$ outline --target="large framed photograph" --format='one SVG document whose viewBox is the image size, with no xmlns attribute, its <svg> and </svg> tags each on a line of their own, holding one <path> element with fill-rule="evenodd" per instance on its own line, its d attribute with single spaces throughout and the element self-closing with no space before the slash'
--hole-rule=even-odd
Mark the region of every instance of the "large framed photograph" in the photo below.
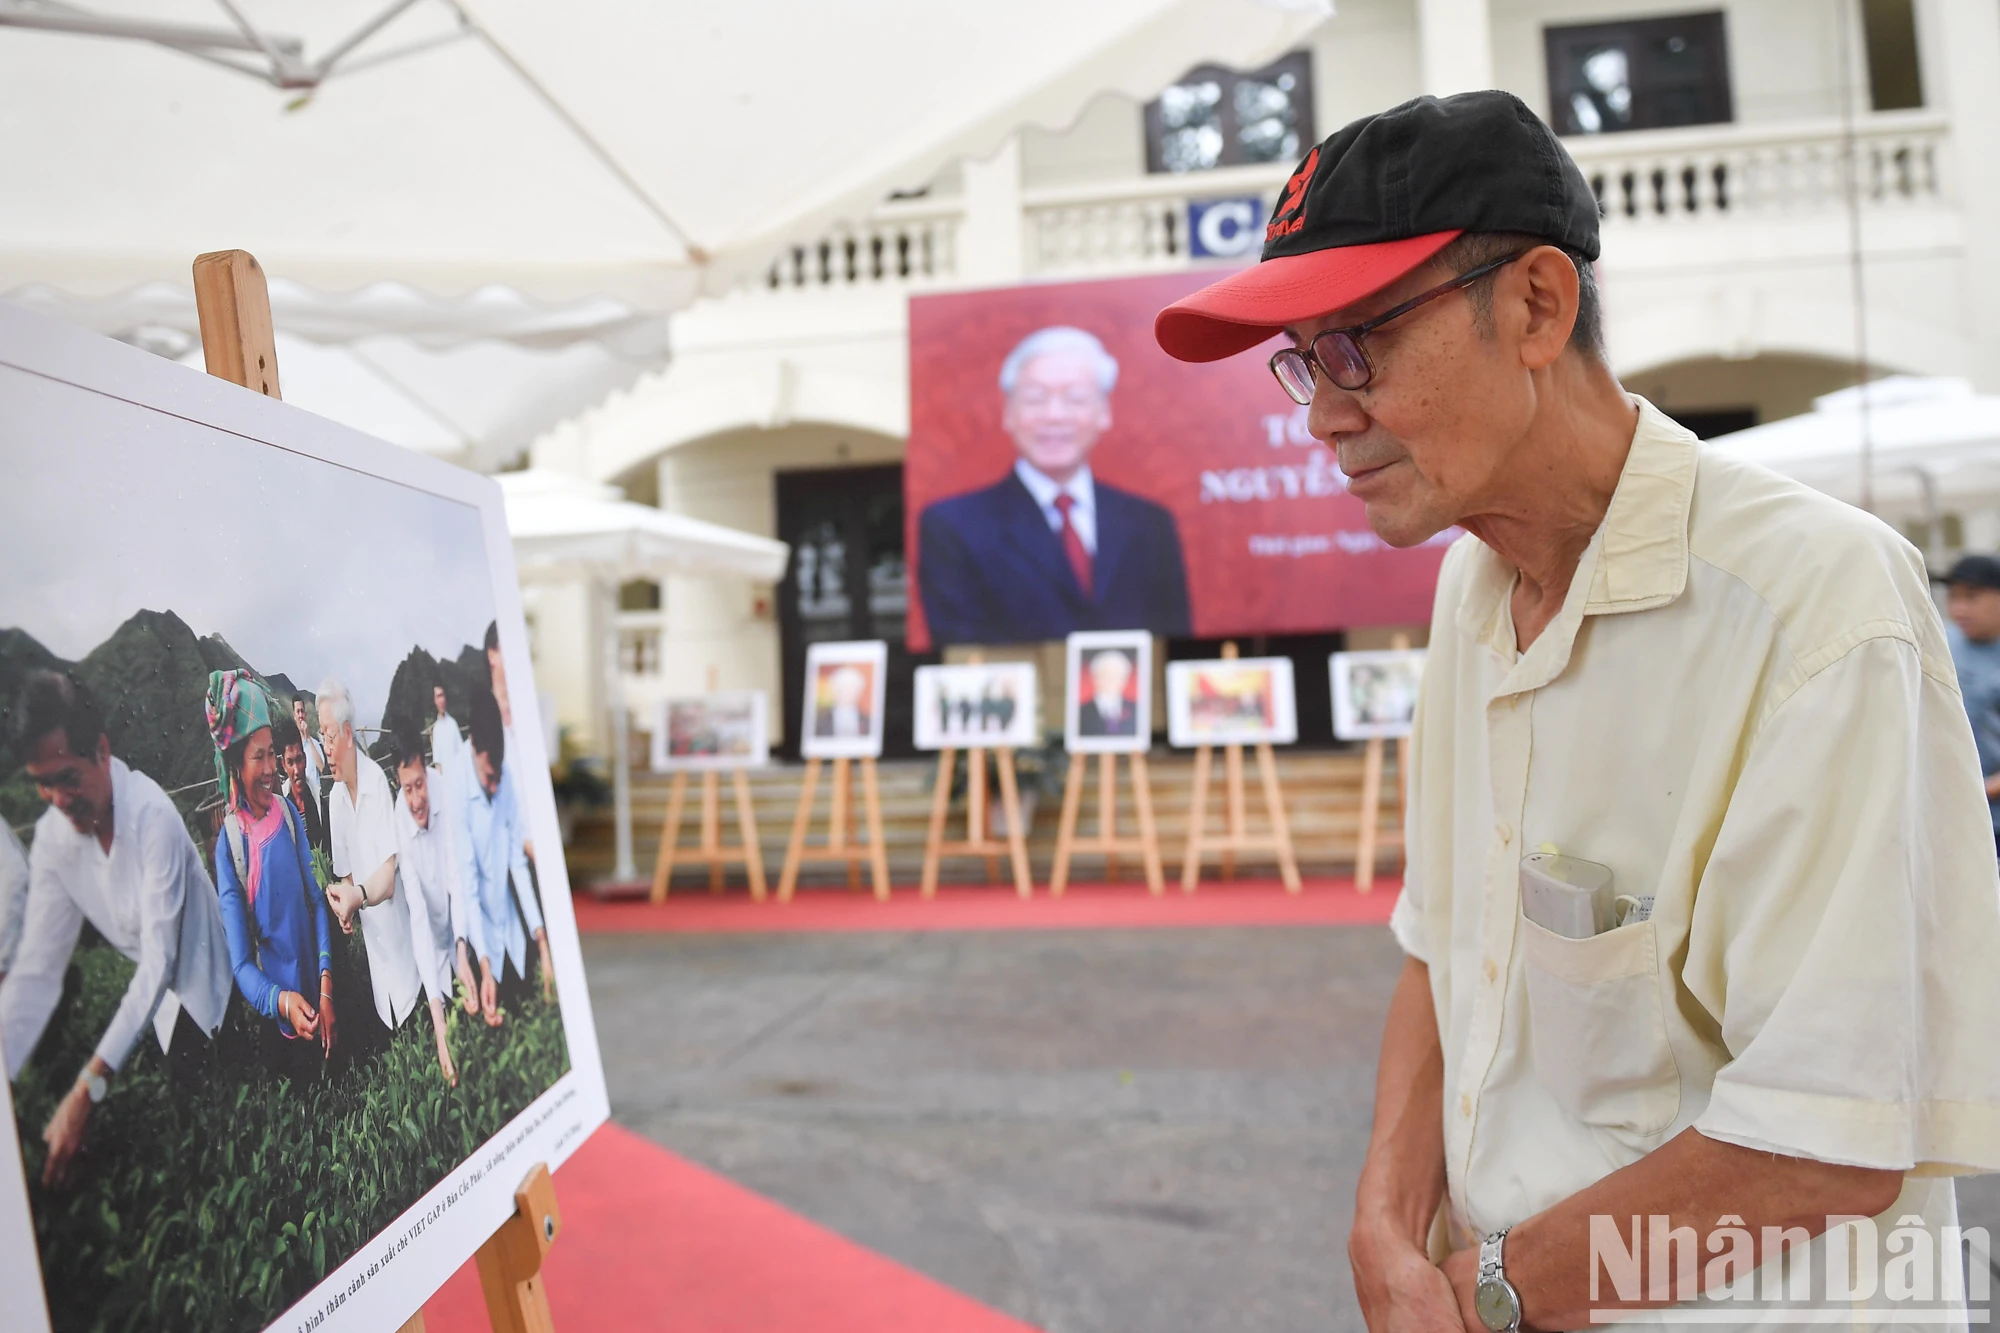
<svg viewBox="0 0 2000 1333">
<path fill-rule="evenodd" d="M 1071 753 L 1144 753 L 1150 748 L 1152 723 L 1152 636 L 1145 632 L 1075 632 L 1066 639 L 1065 746 Z"/>
<path fill-rule="evenodd" d="M 1426 656 L 1424 649 L 1346 652 L 1331 654 L 1329 662 L 1336 739 L 1404 738 L 1411 733 Z"/>
<path fill-rule="evenodd" d="M 1291 744 L 1297 741 L 1296 705 L 1292 662 L 1285 657 L 1170 662 L 1166 668 L 1170 744 L 1181 748 L 1222 745 Z"/>
<path fill-rule="evenodd" d="M 513 1191 L 537 1161 L 557 1166 L 608 1116 L 511 552 L 496 484 L 120 344 L 0 306 L 0 806 L 8 828 L 0 870 L 0 1037 L 7 1077 L 0 1099 L 0 1329 L 395 1329 L 514 1211 Z"/>
<path fill-rule="evenodd" d="M 1039 738 L 1037 721 L 1038 683 L 1036 667 L 1031 663 L 925 666 L 916 669 L 914 692 L 915 707 L 914 744 L 920 750 L 991 748 L 1018 748 L 1034 745 Z"/>
<path fill-rule="evenodd" d="M 801 752 L 806 758 L 877 758 L 883 749 L 887 654 L 886 640 L 815 643 L 808 646 L 806 666 L 806 691 L 802 721 Z"/>
<path fill-rule="evenodd" d="M 768 698 L 764 691 L 734 691 L 668 698 L 660 702 L 651 741 L 651 766 L 655 772 L 728 770 L 763 766 L 769 760 Z"/>
</svg>

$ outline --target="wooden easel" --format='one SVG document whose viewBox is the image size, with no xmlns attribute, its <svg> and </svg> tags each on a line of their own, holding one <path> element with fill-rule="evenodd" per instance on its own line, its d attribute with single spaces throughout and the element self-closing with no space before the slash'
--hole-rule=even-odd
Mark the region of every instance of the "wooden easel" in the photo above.
<svg viewBox="0 0 2000 1333">
<path fill-rule="evenodd" d="M 1116 831 L 1116 753 L 1098 754 L 1098 830 L 1095 838 L 1079 839 L 1076 830 L 1086 780 L 1086 754 L 1071 754 L 1050 884 L 1051 897 L 1062 897 L 1067 886 L 1071 859 L 1076 854 L 1104 854 L 1107 880 L 1117 880 L 1119 853 L 1137 851 L 1141 857 L 1150 894 L 1158 897 L 1164 893 L 1163 871 L 1152 802 L 1146 754 L 1134 752 L 1128 756 L 1139 826 L 1138 838 L 1120 838 Z"/>
<path fill-rule="evenodd" d="M 859 759 L 836 758 L 832 762 L 828 842 L 816 847 L 808 846 L 807 839 L 823 760 L 808 759 L 777 896 L 780 903 L 791 901 L 802 863 L 836 861 L 847 865 L 849 888 L 859 888 L 859 864 L 864 860 L 870 862 L 874 897 L 885 902 L 890 894 L 876 761 L 872 756 Z M 851 787 L 851 766 L 860 764 L 869 841 L 865 849 L 854 840 L 854 815 Z"/>
<path fill-rule="evenodd" d="M 998 855 L 1008 854 L 1018 896 L 1025 899 L 1032 895 L 1032 879 L 1028 860 L 1012 748 L 966 747 L 968 763 L 967 837 L 963 842 L 946 843 L 944 835 L 958 750 L 947 746 L 940 751 L 921 879 L 921 897 L 934 898 L 942 857 L 984 857 L 989 881 L 998 879 Z M 995 841 L 987 834 L 990 826 L 986 758 L 992 755 L 1001 790 L 1001 809 L 1008 823 L 1006 841 Z M 968 657 L 967 665 L 981 665 L 983 657 L 975 653 Z"/>
<path fill-rule="evenodd" d="M 1358 893 L 1371 893 L 1375 874 L 1379 838 L 1383 845 L 1405 846 L 1403 830 L 1381 839 L 1380 822 L 1385 743 L 1382 737 L 1372 737 L 1365 742 L 1362 799 L 1356 858 L 1355 884 Z M 1409 768 L 1410 742 L 1406 736 L 1397 739 L 1397 808 L 1399 821 L 1407 822 L 1407 777 Z M 1397 651 L 1409 649 L 1409 635 L 1399 633 L 1392 637 L 1391 647 Z"/>
<path fill-rule="evenodd" d="M 1270 831 L 1268 835 L 1252 836 L 1247 831 L 1243 749 L 1239 743 L 1225 746 L 1226 831 L 1213 837 L 1206 833 L 1206 805 L 1214 746 L 1197 748 L 1181 879 L 1182 891 L 1192 893 L 1199 882 L 1203 856 L 1211 851 L 1221 853 L 1223 878 L 1234 879 L 1237 854 L 1267 852 L 1275 855 L 1286 892 L 1296 894 L 1302 890 L 1271 744 L 1263 742 L 1255 746 Z M 1231 641 L 1222 648 L 1222 657 L 1229 661 L 1238 657 L 1237 645 Z"/>
<path fill-rule="evenodd" d="M 685 770 L 673 773 L 652 882 L 651 901 L 658 904 L 668 898 L 671 875 L 678 865 L 705 864 L 709 868 L 711 893 L 723 890 L 726 865 L 739 862 L 746 867 L 752 899 L 762 902 L 766 896 L 766 879 L 756 820 L 747 775 L 742 769 L 734 769 L 731 776 L 741 842 L 735 845 L 722 844 L 720 829 L 720 773 L 712 769 L 701 774 L 700 843 L 695 849 L 678 846 L 690 775 Z"/>
<path fill-rule="evenodd" d="M 276 399 L 280 396 L 273 327 L 266 276 L 253 256 L 240 249 L 198 255 L 193 265 L 193 281 L 207 373 Z M 561 1226 L 551 1174 L 546 1165 L 538 1163 L 515 1193 L 516 1211 L 477 1252 L 476 1259 L 494 1333 L 552 1333 L 553 1323 L 539 1273 L 542 1260 Z M 402 1325 L 398 1333 L 425 1333 L 421 1309 Z"/>
</svg>

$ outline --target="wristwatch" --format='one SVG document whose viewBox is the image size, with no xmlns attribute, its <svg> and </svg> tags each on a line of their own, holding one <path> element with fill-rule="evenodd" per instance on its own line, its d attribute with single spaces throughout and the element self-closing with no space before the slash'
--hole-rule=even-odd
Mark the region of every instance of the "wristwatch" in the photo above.
<svg viewBox="0 0 2000 1333">
<path fill-rule="evenodd" d="M 1488 1236 L 1481 1242 L 1474 1305 L 1481 1322 L 1493 1333 L 1519 1333 L 1522 1319 L 1522 1307 L 1519 1293 L 1504 1274 L 1502 1250 L 1509 1228 L 1504 1228 Z"/>
<path fill-rule="evenodd" d="M 87 1067 L 79 1075 L 79 1083 L 85 1088 L 90 1103 L 94 1105 L 101 1103 L 108 1094 L 108 1084 L 104 1076 Z"/>
</svg>

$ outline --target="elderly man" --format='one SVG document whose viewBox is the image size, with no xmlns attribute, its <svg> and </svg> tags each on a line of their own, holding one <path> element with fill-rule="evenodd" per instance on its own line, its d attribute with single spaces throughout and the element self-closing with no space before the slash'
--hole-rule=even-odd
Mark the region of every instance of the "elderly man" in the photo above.
<svg viewBox="0 0 2000 1333">
<path fill-rule="evenodd" d="M 47 1124 L 44 1184 L 64 1185 L 86 1139 L 90 1117 L 148 1023 L 171 1061 L 197 1060 L 223 1021 L 232 979 L 217 896 L 177 807 L 156 782 L 112 756 L 101 711 L 87 689 L 67 675 L 42 670 L 27 677 L 16 710 L 16 739 L 30 779 L 49 806 L 35 826 L 26 912 L 18 954 L 0 989 L 0 1041 L 10 1081 L 28 1061 L 61 997 L 64 975 L 86 919 L 108 943 L 137 966 L 95 1049 Z"/>
<path fill-rule="evenodd" d="M 1923 1291 L 1949 1309 L 1955 1284 L 1857 1271 L 1898 1247 L 1862 1243 L 1843 1218 L 1920 1219 L 1928 1253 L 1955 1272 L 1953 1173 L 2000 1169 L 1999 884 L 1974 749 L 1919 556 L 1880 521 L 1698 442 L 1616 381 L 1605 359 L 1592 263 L 1598 251 L 1597 201 L 1556 137 L 1512 96 L 1490 92 L 1420 99 L 1350 125 L 1314 149 L 1279 198 L 1260 264 L 1174 304 L 1155 323 L 1161 346 L 1182 360 L 1215 360 L 1284 333 L 1272 370 L 1337 458 L 1376 533 L 1399 548 L 1463 526 L 1441 572 L 1413 744 L 1408 875 L 1391 924 L 1408 957 L 1392 1000 L 1348 1255 L 1371 1329 L 1575 1329 L 1632 1306 L 1701 1302 L 1657 1319 L 1891 1324 Z M 1607 868 L 1627 914 L 1578 939 L 1538 923 L 1523 906 L 1523 857 L 1549 848 Z"/>
<path fill-rule="evenodd" d="M 1134 673 L 1134 665 L 1130 654 L 1118 649 L 1101 649 L 1092 654 L 1086 668 L 1093 692 L 1089 703 L 1078 710 L 1078 732 L 1085 737 L 1131 737 L 1140 734 L 1135 705 L 1127 693 Z"/>
<path fill-rule="evenodd" d="M 1014 348 L 1001 367 L 1002 425 L 1019 454 L 1009 474 L 980 490 L 936 502 L 923 510 L 919 527 L 918 580 L 927 625 L 937 643 L 999 643 L 1058 639 L 1080 629 L 1146 629 L 1165 636 L 1190 633 L 1190 613 L 1181 545 L 1173 517 L 1164 507 L 1094 479 L 1089 456 L 1111 422 L 1110 399 L 1119 367 L 1096 337 L 1081 329 L 1057 326 L 1035 331 Z"/>
<path fill-rule="evenodd" d="M 331 678 L 320 685 L 316 701 L 322 738 L 335 780 L 328 801 L 328 826 L 334 882 L 325 891 L 344 932 L 352 935 L 357 914 L 360 920 L 377 1018 L 392 1033 L 412 1012 L 420 989 L 411 940 L 409 910 L 395 901 L 398 849 L 394 817 L 395 797 L 379 765 L 359 750 L 353 727 L 353 704 L 345 686 Z"/>
</svg>

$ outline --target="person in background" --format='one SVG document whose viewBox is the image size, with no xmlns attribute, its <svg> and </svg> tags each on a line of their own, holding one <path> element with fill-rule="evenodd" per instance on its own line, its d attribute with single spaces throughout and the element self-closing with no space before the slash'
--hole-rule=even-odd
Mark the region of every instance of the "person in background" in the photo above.
<svg viewBox="0 0 2000 1333">
<path fill-rule="evenodd" d="M 411 936 L 419 979 L 426 993 L 441 1073 L 449 1085 L 456 1086 L 457 1072 L 450 1053 L 445 1018 L 445 1006 L 450 1003 L 456 940 L 465 937 L 467 926 L 460 865 L 450 824 L 449 802 L 439 798 L 448 788 L 444 775 L 427 762 L 422 737 L 400 732 L 392 735 L 392 755 L 399 787 L 395 814 L 399 889 L 410 916 Z M 476 986 L 467 973 L 461 977 L 471 994 Z"/>
<path fill-rule="evenodd" d="M 282 772 L 285 776 L 284 794 L 293 806 L 304 825 L 309 849 L 332 856 L 321 803 L 311 781 L 307 765 L 304 741 L 289 718 L 277 718 L 273 724 L 273 744 L 279 753 Z"/>
<path fill-rule="evenodd" d="M 489 695 L 478 695 L 471 710 L 471 768 L 462 806 L 463 816 L 453 830 L 463 835 L 458 851 L 466 903 L 467 944 L 478 965 L 480 1009 L 491 1027 L 503 1022 L 497 986 L 508 963 L 523 982 L 527 978 L 523 920 L 537 943 L 545 998 L 552 998 L 552 969 L 546 930 L 533 892 L 523 890 L 529 885 L 516 791 L 505 768 L 506 732 L 496 700 Z M 507 890 L 511 881 L 514 890 L 512 903 Z"/>
<path fill-rule="evenodd" d="M 223 1019 L 230 986 L 228 955 L 216 893 L 180 812 L 157 783 L 112 756 L 101 711 L 87 689 L 65 673 L 38 670 L 26 678 L 16 710 L 16 739 L 30 778 L 48 807 L 37 823 L 29 860 L 28 899 L 19 950 L 0 990 L 0 1040 L 9 1081 L 17 1077 L 38 1043 L 62 995 L 64 974 L 86 920 L 136 968 L 91 1057 L 42 1132 L 49 1151 L 41 1177 L 45 1186 L 65 1185 L 87 1137 L 90 1118 L 149 1021 L 168 1060 L 186 1070 L 203 1059 Z"/>
<path fill-rule="evenodd" d="M 204 714 L 215 751 L 217 782 L 226 802 L 213 853 L 220 913 L 236 987 L 253 1011 L 272 1022 L 261 1030 L 268 1064 L 295 1078 L 310 1078 L 315 1064 L 332 1056 L 336 1023 L 327 910 L 314 877 L 304 820 L 297 808 L 277 791 L 279 762 L 274 753 L 272 711 L 265 689 L 245 672 L 232 670 L 211 673 Z"/>
<path fill-rule="evenodd" d="M 331 769 L 324 746 L 318 736 L 316 728 L 309 723 L 305 698 L 301 695 L 292 698 L 292 720 L 301 738 L 302 755 L 307 775 L 305 789 L 311 801 L 318 807 L 321 823 L 325 820 L 325 788 L 327 777 Z"/>
<path fill-rule="evenodd" d="M 0 821 L 0 984 L 4 980 L 19 946 L 25 914 L 29 875 L 26 850 L 11 827 Z"/>
<path fill-rule="evenodd" d="M 448 710 L 448 694 L 444 684 L 440 682 L 433 687 L 434 718 L 429 733 L 431 758 L 430 763 L 448 775 L 456 775 L 464 762 L 466 745 L 457 723 Z"/>
<path fill-rule="evenodd" d="M 509 754 L 518 755 L 523 753 L 518 745 L 505 662 L 501 649 L 496 622 L 490 622 L 484 637 L 484 652 L 488 663 L 491 694 L 497 705 L 504 733 L 504 748 Z M 525 866 L 533 864 L 535 856 L 533 844 L 524 817 L 521 824 Z M 531 880 L 525 879 L 516 886 L 517 892 L 532 896 L 535 891 Z"/>
<path fill-rule="evenodd" d="M 1996 838 L 1996 850 L 2000 850 L 2000 556 L 1973 554 L 1962 557 L 1942 580 L 1947 585 L 1947 610 L 1951 623 L 1946 636 L 1959 687 L 1970 722 Z"/>
<path fill-rule="evenodd" d="M 344 932 L 352 935 L 357 916 L 361 925 L 376 1014 L 383 1028 L 392 1034 L 413 1011 L 420 988 L 413 953 L 408 911 L 395 901 L 397 847 L 394 822 L 395 797 L 380 767 L 360 750 L 354 731 L 352 699 L 340 681 L 330 678 L 320 685 L 317 701 L 322 740 L 333 767 L 334 784 L 328 799 L 332 867 L 336 879 L 325 891 Z"/>
</svg>

